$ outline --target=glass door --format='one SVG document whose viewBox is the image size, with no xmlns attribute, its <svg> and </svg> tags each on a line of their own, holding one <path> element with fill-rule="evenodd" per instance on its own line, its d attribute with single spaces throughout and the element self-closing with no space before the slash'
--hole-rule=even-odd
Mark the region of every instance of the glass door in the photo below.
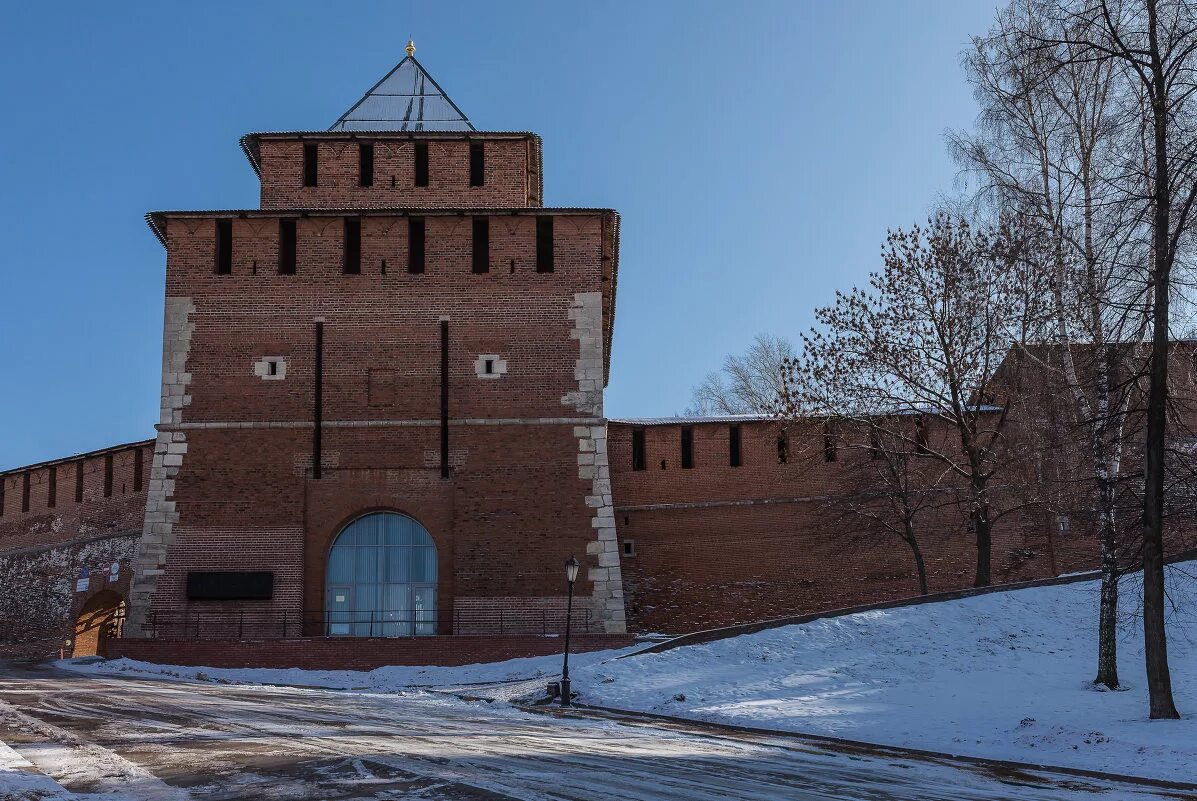
<svg viewBox="0 0 1197 801">
<path fill-rule="evenodd" d="M 352 596 L 351 587 L 347 585 L 333 585 L 328 587 L 326 623 L 327 631 L 330 636 L 347 636 L 351 634 L 352 604 Z"/>
<path fill-rule="evenodd" d="M 436 634 L 436 585 L 415 585 L 412 590 L 412 618 L 415 628 L 415 634 L 421 636 L 430 636 Z"/>
<path fill-rule="evenodd" d="M 383 586 L 383 594 L 381 615 L 382 623 L 381 635 L 387 637 L 395 637 L 410 636 L 412 627 L 412 618 L 410 614 L 410 585 L 404 584 L 388 584 Z"/>
</svg>

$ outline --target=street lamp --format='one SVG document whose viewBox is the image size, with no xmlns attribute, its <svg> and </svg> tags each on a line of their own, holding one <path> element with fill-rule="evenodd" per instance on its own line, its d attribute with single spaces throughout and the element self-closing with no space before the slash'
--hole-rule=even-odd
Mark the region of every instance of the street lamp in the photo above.
<svg viewBox="0 0 1197 801">
<path fill-rule="evenodd" d="M 562 674 L 560 706 L 567 707 L 571 705 L 571 694 L 568 661 L 569 655 L 569 647 L 572 611 L 572 599 L 574 587 L 580 564 L 572 554 L 565 564 L 568 586 L 568 593 L 565 638 L 564 657 Z"/>
</svg>

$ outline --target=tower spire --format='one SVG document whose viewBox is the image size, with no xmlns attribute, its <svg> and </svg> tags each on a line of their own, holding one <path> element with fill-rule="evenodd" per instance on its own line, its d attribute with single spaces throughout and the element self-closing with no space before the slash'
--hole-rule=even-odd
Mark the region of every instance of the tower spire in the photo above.
<svg viewBox="0 0 1197 801">
<path fill-rule="evenodd" d="M 475 131 L 470 121 L 415 58 L 415 43 L 410 38 L 405 48 L 406 56 L 334 123 L 329 130 L 401 131 L 418 130 L 443 131 Z"/>
</svg>

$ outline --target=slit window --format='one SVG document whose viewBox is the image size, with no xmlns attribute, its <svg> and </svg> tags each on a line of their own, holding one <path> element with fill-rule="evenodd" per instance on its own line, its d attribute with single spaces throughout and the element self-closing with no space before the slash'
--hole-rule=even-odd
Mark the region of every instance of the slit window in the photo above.
<svg viewBox="0 0 1197 801">
<path fill-rule="evenodd" d="M 83 461 L 78 461 L 76 468 L 75 491 L 75 502 L 80 504 L 83 500 L 84 488 L 84 468 L 85 466 Z"/>
<path fill-rule="evenodd" d="M 420 187 L 425 187 L 429 186 L 429 164 L 428 143 L 425 141 L 416 141 L 414 144 L 414 178 L 415 186 Z"/>
<path fill-rule="evenodd" d="M 786 464 L 788 461 L 788 442 L 786 434 L 784 432 L 779 434 L 776 441 L 777 458 L 778 464 Z"/>
<path fill-rule="evenodd" d="M 346 217 L 344 221 L 343 234 L 343 273 L 348 274 L 361 274 L 361 219 L 357 217 Z"/>
<path fill-rule="evenodd" d="M 472 266 L 472 272 L 479 274 L 489 272 L 490 268 L 489 235 L 489 217 L 474 217 L 473 223 Z"/>
<path fill-rule="evenodd" d="M 216 229 L 215 254 L 215 273 L 222 275 L 232 274 L 232 219 L 219 219 L 215 221 Z"/>
<path fill-rule="evenodd" d="M 645 432 L 643 428 L 634 428 L 632 431 L 632 469 L 635 471 L 642 471 L 646 469 Z"/>
<path fill-rule="evenodd" d="M 31 481 L 31 473 L 27 471 L 23 475 L 22 491 L 21 512 L 27 512 L 30 510 Z"/>
<path fill-rule="evenodd" d="M 554 271 L 554 218 L 550 216 L 538 216 L 536 224 L 536 270 L 540 273 L 548 273 Z"/>
<path fill-rule="evenodd" d="M 370 142 L 361 142 L 359 145 L 359 185 L 362 187 L 372 187 L 374 182 L 374 145 Z"/>
<path fill-rule="evenodd" d="M 113 493 L 113 483 L 114 461 L 112 454 L 107 454 L 104 459 L 103 493 L 105 497 L 111 497 Z"/>
<path fill-rule="evenodd" d="M 423 273 L 425 269 L 425 242 L 426 228 L 425 217 L 409 217 L 408 222 L 408 273 Z"/>
<path fill-rule="evenodd" d="M 636 555 L 635 543 L 634 540 L 626 539 L 622 541 L 623 549 L 623 555 L 629 557 Z"/>
<path fill-rule="evenodd" d="M 296 219 L 279 218 L 279 251 L 278 274 L 291 275 L 296 274 Z"/>
<path fill-rule="evenodd" d="M 875 460 L 880 458 L 882 454 L 882 447 L 881 438 L 879 433 L 875 428 L 870 430 L 869 439 L 869 446 L 870 458 Z"/>
<path fill-rule="evenodd" d="M 829 422 L 824 424 L 823 431 L 823 453 L 825 462 L 836 462 L 838 457 L 834 425 Z"/>
<path fill-rule="evenodd" d="M 737 424 L 733 424 L 729 426 L 729 465 L 732 467 L 740 467 L 742 463 L 741 452 L 741 427 Z"/>
<path fill-rule="evenodd" d="M 318 184 L 318 144 L 313 142 L 303 144 L 303 186 L 308 187 L 316 187 Z"/>
<path fill-rule="evenodd" d="M 483 186 L 485 175 L 485 159 L 484 142 L 480 141 L 471 141 L 469 145 L 470 163 L 469 186 Z"/>
<path fill-rule="evenodd" d="M 921 416 L 916 419 L 915 430 L 916 454 L 921 455 L 929 455 L 928 441 L 926 424 L 924 418 Z"/>
<path fill-rule="evenodd" d="M 690 426 L 682 426 L 680 433 L 681 455 L 681 466 L 684 470 L 693 468 L 693 428 Z"/>
<path fill-rule="evenodd" d="M 144 451 L 139 447 L 134 454 L 133 487 L 133 492 L 139 492 L 142 488 L 143 483 L 144 461 Z"/>
<path fill-rule="evenodd" d="M 57 467 L 50 466 L 48 474 L 47 508 L 53 508 L 56 506 L 57 484 Z"/>
</svg>

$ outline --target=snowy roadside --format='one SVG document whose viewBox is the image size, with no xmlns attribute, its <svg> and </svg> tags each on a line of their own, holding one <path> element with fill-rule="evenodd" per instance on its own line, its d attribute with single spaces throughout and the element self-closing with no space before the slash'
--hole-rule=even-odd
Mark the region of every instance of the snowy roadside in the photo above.
<svg viewBox="0 0 1197 801">
<path fill-rule="evenodd" d="M 571 656 L 574 687 L 585 704 L 683 717 L 704 721 L 820 735 L 970 756 L 1103 771 L 1183 782 L 1197 781 L 1197 584 L 1197 561 L 1169 571 L 1173 597 L 1180 601 L 1169 621 L 1171 667 L 1177 704 L 1186 718 L 1180 721 L 1148 721 L 1139 620 L 1128 620 L 1121 631 L 1119 661 L 1125 692 L 1099 692 L 1088 682 L 1095 670 L 1097 583 L 1091 582 L 1026 589 L 827 619 L 626 659 L 614 659 L 644 646 Z M 509 701 L 535 693 L 560 674 L 559 655 L 457 667 L 386 667 L 367 672 L 288 669 L 226 669 L 145 664 L 125 659 L 92 664 L 68 661 L 59 666 L 84 673 L 154 675 L 189 681 L 291 685 L 385 693 L 435 687 Z M 1131 609 L 1138 591 L 1129 578 L 1123 588 L 1124 609 Z"/>
<path fill-rule="evenodd" d="M 57 667 L 81 673 L 97 675 L 126 674 L 225 684 L 262 684 L 380 692 L 425 688 L 456 688 L 512 682 L 531 685 L 537 680 L 554 681 L 559 678 L 562 660 L 560 654 L 452 667 L 438 666 L 388 666 L 369 671 L 250 668 L 222 668 L 161 665 L 126 659 L 105 661 L 88 658 L 55 662 Z M 628 648 L 571 654 L 571 670 L 594 666 L 644 647 L 643 643 Z"/>
<path fill-rule="evenodd" d="M 73 801 L 79 797 L 68 792 L 55 781 L 41 772 L 27 760 L 4 743 L 0 741 L 0 801 Z"/>
<path fill-rule="evenodd" d="M 1120 632 L 1119 669 L 1125 692 L 1099 692 L 1090 685 L 1096 662 L 1097 582 L 1027 589 L 828 619 L 581 668 L 573 681 L 587 704 L 677 716 L 706 721 L 815 734 L 980 757 L 1080 768 L 1177 781 L 1197 781 L 1197 580 L 1197 562 L 1187 562 L 1168 572 L 1174 597 L 1180 601 L 1169 620 L 1169 647 L 1174 693 L 1185 720 L 1148 721 L 1140 621 L 1129 619 Z M 1124 608 L 1132 608 L 1138 591 L 1129 578 L 1123 590 Z"/>
</svg>

